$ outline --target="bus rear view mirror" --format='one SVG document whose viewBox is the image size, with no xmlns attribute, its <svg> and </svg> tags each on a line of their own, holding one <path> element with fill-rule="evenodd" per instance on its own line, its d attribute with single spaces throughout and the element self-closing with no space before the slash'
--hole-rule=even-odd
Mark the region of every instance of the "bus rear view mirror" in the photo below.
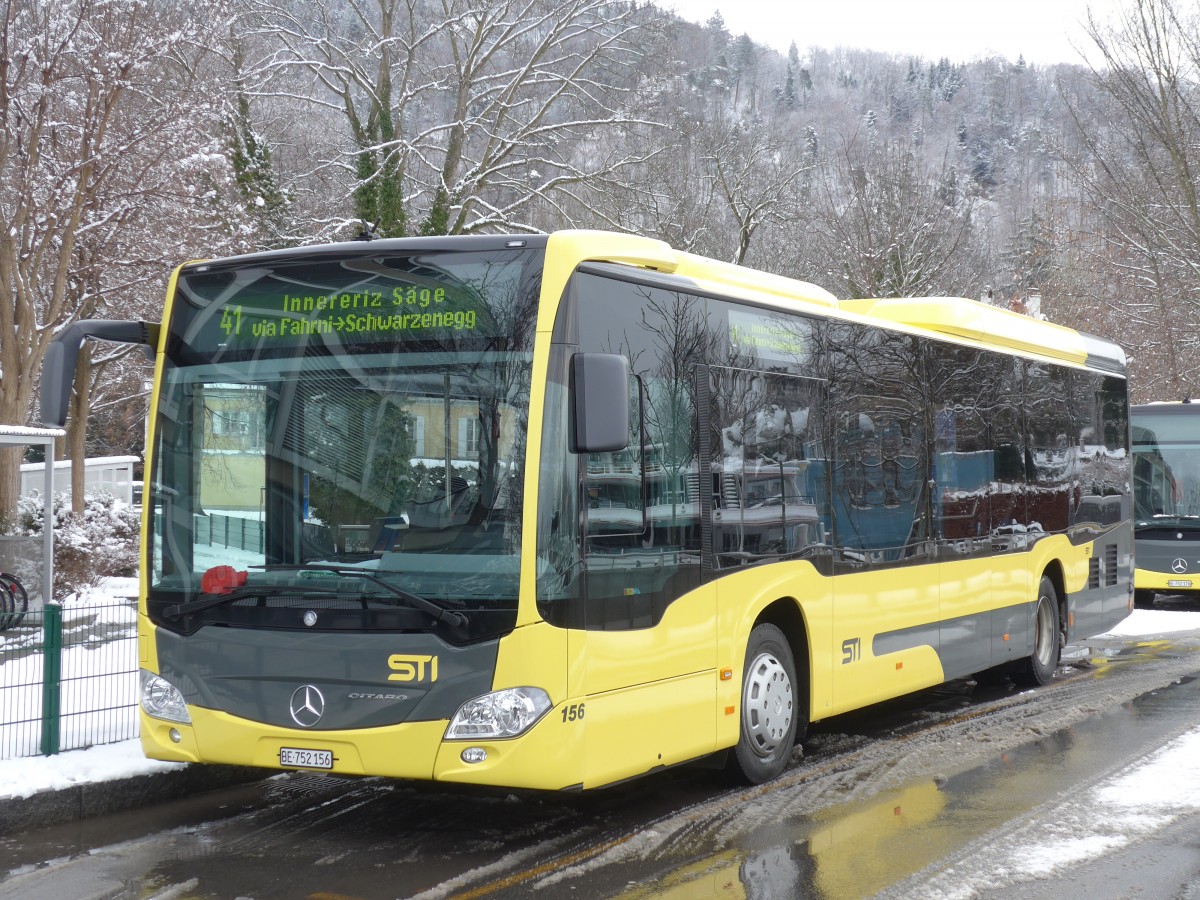
<svg viewBox="0 0 1200 900">
<path fill-rule="evenodd" d="M 139 344 L 152 348 L 158 344 L 159 324 L 136 321 L 81 320 L 66 326 L 52 339 L 43 357 L 40 388 L 41 423 L 46 427 L 61 428 L 65 423 L 80 349 L 86 339 L 97 339 L 120 343 Z"/>
<path fill-rule="evenodd" d="M 574 453 L 597 453 L 623 450 L 628 446 L 630 430 L 629 415 L 629 361 L 620 354 L 594 353 L 577 353 L 572 356 L 570 371 L 570 450 Z"/>
</svg>

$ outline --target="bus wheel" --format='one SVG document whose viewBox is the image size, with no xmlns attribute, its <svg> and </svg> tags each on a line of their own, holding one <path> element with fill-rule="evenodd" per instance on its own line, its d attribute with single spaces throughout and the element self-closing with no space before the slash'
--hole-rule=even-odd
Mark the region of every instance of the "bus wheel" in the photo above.
<svg viewBox="0 0 1200 900">
<path fill-rule="evenodd" d="M 805 707 L 796 698 L 797 683 L 792 653 L 783 633 L 774 625 L 760 624 L 752 630 L 748 644 L 743 675 L 739 739 L 728 767 L 729 774 L 740 783 L 759 784 L 772 779 L 782 772 L 790 756 L 799 723 L 799 711 Z"/>
<path fill-rule="evenodd" d="M 1154 604 L 1155 592 L 1148 590 L 1135 590 L 1135 608 L 1152 608 Z"/>
<path fill-rule="evenodd" d="M 1034 617 L 1033 653 L 1019 664 L 1018 678 L 1021 682 L 1036 686 L 1045 685 L 1052 679 L 1060 658 L 1062 646 L 1062 635 L 1059 621 L 1057 592 L 1052 581 L 1047 577 L 1042 577 Z"/>
</svg>

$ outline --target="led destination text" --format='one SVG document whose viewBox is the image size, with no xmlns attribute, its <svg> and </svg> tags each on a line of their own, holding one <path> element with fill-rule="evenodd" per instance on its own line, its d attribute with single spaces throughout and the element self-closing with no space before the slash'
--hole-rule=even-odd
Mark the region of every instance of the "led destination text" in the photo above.
<svg viewBox="0 0 1200 900">
<path fill-rule="evenodd" d="M 283 314 L 273 314 L 265 309 L 235 305 L 224 309 L 220 319 L 220 329 L 229 337 L 273 338 L 328 334 L 360 335 L 435 330 L 467 331 L 476 329 L 477 315 L 475 310 L 436 309 L 447 300 L 445 288 L 426 288 L 397 286 L 389 298 L 380 292 L 365 292 L 298 296 L 285 293 L 279 302 Z"/>
<path fill-rule="evenodd" d="M 364 309 L 381 309 L 385 307 L 383 292 L 333 293 L 335 294 L 294 296 L 285 294 L 282 299 L 282 307 L 285 312 L 303 312 Z M 396 286 L 386 304 L 391 307 L 416 306 L 424 308 L 445 302 L 445 287 L 434 288 L 409 286 Z"/>
</svg>

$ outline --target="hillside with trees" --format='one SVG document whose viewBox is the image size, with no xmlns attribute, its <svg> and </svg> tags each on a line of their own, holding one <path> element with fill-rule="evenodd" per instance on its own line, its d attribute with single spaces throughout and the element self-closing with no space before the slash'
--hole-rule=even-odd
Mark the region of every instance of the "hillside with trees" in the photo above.
<svg viewBox="0 0 1200 900">
<path fill-rule="evenodd" d="M 0 215 L 0 422 L 32 423 L 40 358 L 54 332 L 80 316 L 158 319 L 170 268 L 191 259 L 355 237 L 365 227 L 382 236 L 600 228 L 639 231 L 687 250 L 815 282 L 841 296 L 963 295 L 1043 316 L 1118 340 L 1131 354 L 1135 400 L 1179 398 L 1196 392 L 1200 205 L 1193 173 L 1198 170 L 1200 38 L 1194 2 L 1127 0 L 1122 22 L 1091 29 L 1091 65 L 1034 66 L 1021 59 L 932 59 L 795 45 L 783 55 L 729 32 L 718 14 L 705 23 L 689 23 L 640 0 L 203 0 L 183 5 L 154 0 L 34 0 L 6 6 L 0 57 Z M 97 344 L 82 367 L 75 411 L 91 408 L 91 424 L 74 414 L 65 448 L 71 457 L 140 451 L 147 371 L 143 357 Z M 18 458 L 0 450 L 0 512 L 15 509 Z"/>
</svg>

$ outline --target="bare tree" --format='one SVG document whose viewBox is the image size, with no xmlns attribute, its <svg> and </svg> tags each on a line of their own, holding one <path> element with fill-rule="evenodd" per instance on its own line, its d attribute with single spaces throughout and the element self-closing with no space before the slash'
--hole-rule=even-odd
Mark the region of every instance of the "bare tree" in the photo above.
<svg viewBox="0 0 1200 900">
<path fill-rule="evenodd" d="M 1088 32 L 1096 50 L 1091 79 L 1107 103 L 1107 114 L 1098 115 L 1085 97 L 1063 92 L 1085 152 L 1076 158 L 1076 172 L 1092 204 L 1094 240 L 1090 243 L 1092 265 L 1106 274 L 1091 295 L 1115 322 L 1109 322 L 1110 333 L 1130 349 L 1143 400 L 1192 395 L 1198 387 L 1194 373 L 1200 361 L 1200 295 L 1194 287 L 1200 279 L 1200 151 L 1200 86 L 1195 79 L 1200 60 L 1200 31 L 1175 0 L 1132 0 L 1111 24 L 1090 18 Z"/>
<path fill-rule="evenodd" d="M 825 157 L 815 203 L 812 238 L 821 247 L 833 273 L 841 278 L 839 287 L 857 298 L 974 292 L 980 275 L 967 266 L 972 236 L 972 198 L 946 191 L 952 168 L 928 171 L 910 150 L 891 141 L 873 140 L 869 132 L 862 141 L 847 140 L 838 154 Z"/>
<path fill-rule="evenodd" d="M 654 9 L 612 0 L 444 0 L 438 4 L 411 0 L 326 0 L 283 5 L 249 0 L 263 24 L 263 40 L 276 46 L 259 67 L 259 96 L 291 95 L 295 102 L 341 117 L 345 135 L 326 163 L 340 170 L 353 203 L 344 203 L 345 214 L 326 223 L 331 231 L 357 219 L 372 223 L 381 235 L 475 232 L 500 228 L 539 230 L 529 211 L 546 209 L 562 218 L 575 192 L 599 185 L 646 155 L 627 155 L 619 133 L 642 122 L 636 112 L 641 33 L 654 19 Z"/>
<path fill-rule="evenodd" d="M 763 224 L 781 223 L 788 199 L 796 194 L 798 176 L 813 164 L 804 160 L 798 148 L 772 129 L 758 123 L 750 124 L 738 123 L 717 125 L 710 153 L 704 158 L 715 188 L 735 226 L 735 247 L 731 261 L 741 265 L 746 259 L 753 236 Z"/>
<path fill-rule="evenodd" d="M 180 225 L 195 218 L 180 213 L 201 208 L 219 176 L 217 145 L 190 111 L 212 102 L 203 92 L 192 93 L 196 70 L 188 58 L 199 45 L 196 23 L 213 11 L 192 6 L 190 18 L 173 7 L 142 0 L 120 3 L 80 0 L 53 3 L 37 1 L 5 4 L 0 41 L 0 221 L 0 422 L 27 422 L 38 371 L 46 347 L 55 331 L 78 316 L 110 311 L 121 298 L 106 293 L 137 260 L 182 255 L 168 246 Z M 19 457 L 9 451 L 0 457 L 0 519 L 12 512 L 19 492 Z M 154 221 L 155 237 L 146 244 L 147 231 L 133 231 L 130 223 Z"/>
</svg>

